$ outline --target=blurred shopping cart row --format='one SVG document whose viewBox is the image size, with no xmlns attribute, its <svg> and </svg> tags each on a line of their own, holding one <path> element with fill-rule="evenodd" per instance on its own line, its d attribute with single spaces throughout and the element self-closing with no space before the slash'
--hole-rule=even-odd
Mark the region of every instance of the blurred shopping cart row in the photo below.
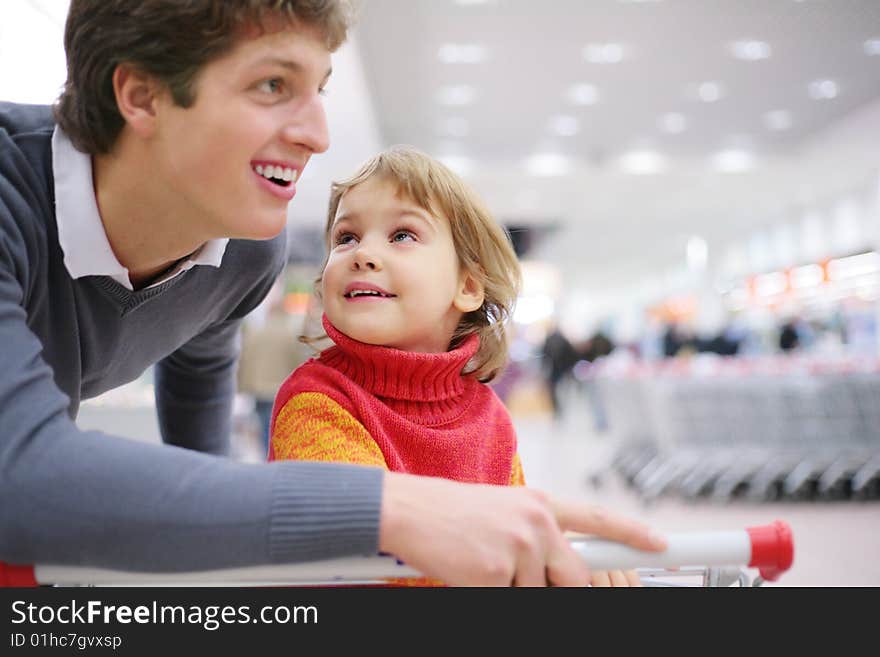
<svg viewBox="0 0 880 657">
<path fill-rule="evenodd" d="M 880 499 L 880 362 L 789 358 L 739 359 L 711 357 L 649 364 L 604 362 L 592 370 L 590 381 L 611 431 L 621 443 L 611 465 L 647 501 L 667 493 L 692 498 L 769 500 L 788 499 Z"/>
</svg>

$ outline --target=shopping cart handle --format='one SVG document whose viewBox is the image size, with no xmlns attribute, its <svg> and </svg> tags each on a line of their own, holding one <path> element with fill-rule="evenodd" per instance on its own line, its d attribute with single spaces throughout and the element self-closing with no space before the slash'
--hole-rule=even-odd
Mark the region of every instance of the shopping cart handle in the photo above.
<svg viewBox="0 0 880 657">
<path fill-rule="evenodd" d="M 419 572 L 407 566 L 392 556 L 376 555 L 301 563 L 194 572 L 164 573 L 149 573 L 118 571 L 94 568 L 47 565 L 32 566 L 0 564 L 0 586 L 36 586 L 42 584 L 69 585 L 251 585 L 255 586 L 326 583 L 335 584 L 421 576 Z M 690 532 L 670 533 L 666 535 L 668 546 L 663 552 L 647 552 L 606 540 L 587 537 L 571 538 L 571 545 L 593 570 L 623 570 L 641 568 L 674 568 L 694 566 L 747 566 L 758 568 L 762 578 L 773 581 L 790 568 L 793 562 L 793 537 L 790 527 L 782 520 L 772 524 L 731 531 Z"/>
<path fill-rule="evenodd" d="M 793 564 L 793 535 L 789 526 L 784 521 L 777 521 L 772 524 L 731 531 L 685 532 L 665 534 L 668 546 L 663 552 L 646 552 L 621 544 L 593 538 L 574 539 L 571 544 L 593 570 L 611 570 L 645 568 L 672 568 L 696 566 L 746 566 L 758 568 L 762 579 L 774 581 Z"/>
<path fill-rule="evenodd" d="M 20 565 L 6 564 L 0 560 L 0 588 L 7 587 L 34 587 L 40 585 L 35 578 L 34 567 L 29 565 Z"/>
<path fill-rule="evenodd" d="M 751 559 L 748 565 L 759 569 L 760 576 L 765 580 L 774 581 L 778 579 L 780 575 L 791 567 L 794 556 L 793 533 L 788 524 L 782 521 L 777 521 L 772 524 L 747 528 L 751 543 Z"/>
</svg>

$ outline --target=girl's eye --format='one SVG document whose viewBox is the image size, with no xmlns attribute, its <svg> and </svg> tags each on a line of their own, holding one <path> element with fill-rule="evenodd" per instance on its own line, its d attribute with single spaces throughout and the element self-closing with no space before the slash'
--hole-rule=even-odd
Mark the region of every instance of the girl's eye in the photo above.
<svg viewBox="0 0 880 657">
<path fill-rule="evenodd" d="M 353 242 L 355 238 L 351 233 L 340 233 L 334 240 L 334 245 L 344 245 L 349 244 Z"/>
<path fill-rule="evenodd" d="M 401 242 L 409 240 L 415 240 L 415 236 L 409 231 L 405 230 L 399 230 L 394 233 L 392 237 L 392 242 Z"/>
</svg>

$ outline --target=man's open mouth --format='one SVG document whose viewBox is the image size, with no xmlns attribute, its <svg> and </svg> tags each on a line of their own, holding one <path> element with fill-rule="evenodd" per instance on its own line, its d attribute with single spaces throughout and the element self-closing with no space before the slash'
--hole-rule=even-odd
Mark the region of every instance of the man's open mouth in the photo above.
<svg viewBox="0 0 880 657">
<path fill-rule="evenodd" d="M 284 167 L 272 165 L 266 165 L 258 164 L 253 166 L 253 170 L 258 174 L 275 184 L 282 187 L 287 187 L 292 183 L 296 182 L 298 174 L 298 170 L 288 167 Z"/>
</svg>

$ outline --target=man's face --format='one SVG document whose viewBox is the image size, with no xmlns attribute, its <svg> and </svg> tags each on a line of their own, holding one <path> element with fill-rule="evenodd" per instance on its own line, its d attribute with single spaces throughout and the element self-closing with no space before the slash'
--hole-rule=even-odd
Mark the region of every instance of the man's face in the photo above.
<svg viewBox="0 0 880 657">
<path fill-rule="evenodd" d="M 278 235 L 287 221 L 287 205 L 296 192 L 296 183 L 312 154 L 326 151 L 329 141 L 321 94 L 330 72 L 330 54 L 316 29 L 284 24 L 283 28 L 244 38 L 227 54 L 207 64 L 195 79 L 195 103 L 189 108 L 176 107 L 167 92 L 160 101 L 155 144 L 156 166 L 167 201 L 180 215 L 182 225 L 207 239 L 222 237 L 264 239 Z"/>
<path fill-rule="evenodd" d="M 338 330 L 359 341 L 414 352 L 437 353 L 446 351 L 461 316 L 459 293 L 464 281 L 448 221 L 445 217 L 433 215 L 413 202 L 397 195 L 394 185 L 381 179 L 371 178 L 346 191 L 341 199 L 331 234 L 331 252 L 322 276 L 322 298 L 327 317 Z"/>
</svg>

